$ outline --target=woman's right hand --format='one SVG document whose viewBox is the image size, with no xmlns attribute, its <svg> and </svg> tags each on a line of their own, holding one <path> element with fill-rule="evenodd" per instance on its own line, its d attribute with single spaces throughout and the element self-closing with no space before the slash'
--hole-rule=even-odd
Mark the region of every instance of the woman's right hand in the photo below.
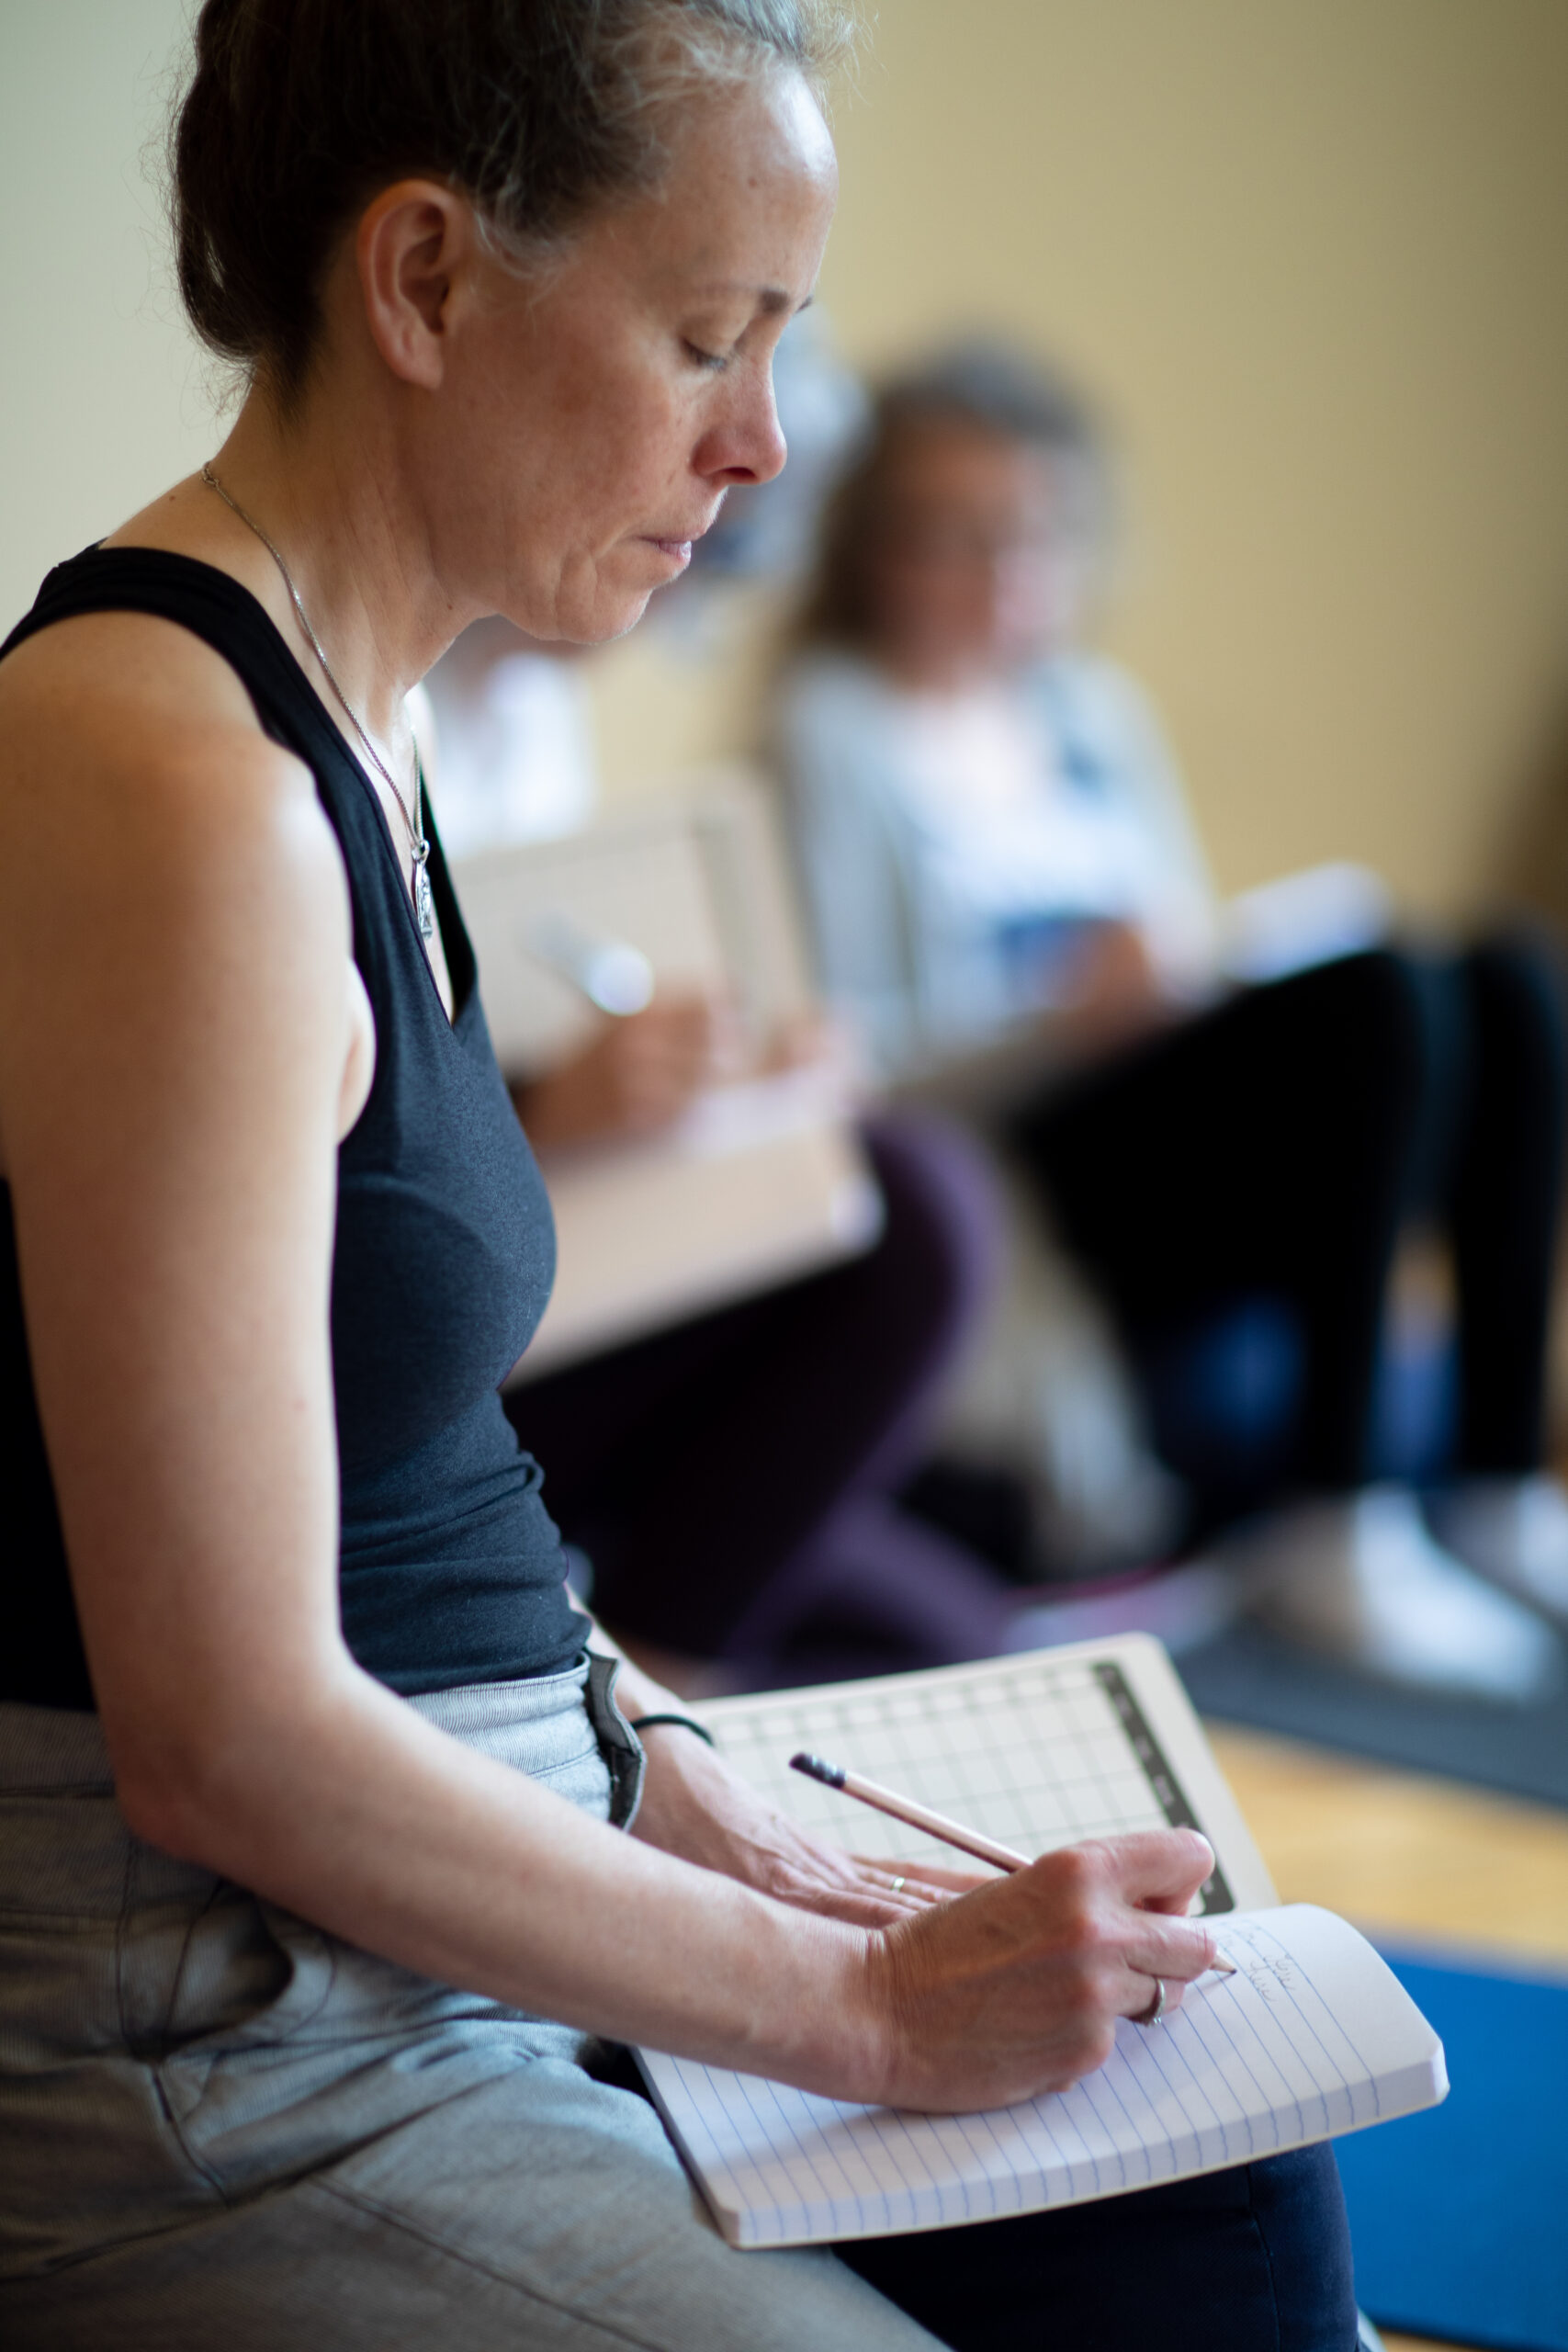
<svg viewBox="0 0 1568 2352">
<path fill-rule="evenodd" d="M 706 994 L 688 994 L 657 1000 L 640 1012 L 607 1021 L 572 1058 L 513 1088 L 513 1101 L 531 1143 L 542 1149 L 646 1136 L 674 1123 L 704 1089 L 737 1073 L 742 1056 L 739 1023 L 728 1006 Z"/>
<path fill-rule="evenodd" d="M 1180 1829 L 1132 1834 L 1056 1849 L 1024 1870 L 870 1935 L 865 1988 L 886 2050 L 885 2078 L 875 2096 L 887 2104 L 931 2112 L 985 2109 L 1068 2086 L 1104 2064 L 1112 2047 L 1116 2019 L 1147 2013 L 1163 1981 L 1166 2015 L 1178 2006 L 1182 1987 L 1212 1965 L 1216 1946 L 1203 1921 L 1184 1916 L 1213 1864 L 1213 1850 L 1197 1832 Z"/>
</svg>

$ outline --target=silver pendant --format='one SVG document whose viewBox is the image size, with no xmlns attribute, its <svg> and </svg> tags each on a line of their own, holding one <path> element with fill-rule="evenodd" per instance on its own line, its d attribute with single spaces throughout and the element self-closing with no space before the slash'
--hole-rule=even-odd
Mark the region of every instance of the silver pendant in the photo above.
<svg viewBox="0 0 1568 2352">
<path fill-rule="evenodd" d="M 420 852 L 416 854 L 413 878 L 413 905 L 419 933 L 423 941 L 428 942 L 435 937 L 437 929 L 433 892 L 426 864 L 429 849 L 422 843 Z"/>
</svg>

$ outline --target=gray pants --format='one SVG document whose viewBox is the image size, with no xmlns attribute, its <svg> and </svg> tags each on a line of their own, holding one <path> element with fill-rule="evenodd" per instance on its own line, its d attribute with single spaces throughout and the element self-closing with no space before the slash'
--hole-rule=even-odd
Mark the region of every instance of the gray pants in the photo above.
<svg viewBox="0 0 1568 2352">
<path fill-rule="evenodd" d="M 614 2055 L 579 2032 L 414 1975 L 134 1838 L 119 1813 L 96 1716 L 0 1705 L 0 2340 L 15 2352 L 577 2352 L 615 2345 L 706 2352 L 912 2352 L 936 2341 L 825 2251 L 739 2254 L 724 2245 L 647 2101 L 596 2077 Z M 539 1682 L 479 1687 L 410 1702 L 452 1734 L 528 1773 L 597 1816 L 624 1820 L 636 1798 L 636 1747 L 585 1667 Z"/>
</svg>

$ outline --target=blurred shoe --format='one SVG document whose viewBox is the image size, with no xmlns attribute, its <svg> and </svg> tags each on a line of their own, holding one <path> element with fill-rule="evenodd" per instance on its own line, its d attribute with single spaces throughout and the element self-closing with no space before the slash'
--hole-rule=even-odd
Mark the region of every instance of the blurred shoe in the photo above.
<svg viewBox="0 0 1568 2352">
<path fill-rule="evenodd" d="M 1378 1486 L 1342 1498 L 1325 1498 L 1296 1504 L 1227 1539 L 1215 1554 L 1242 1567 L 1247 1611 L 1271 1632 L 1384 1680 L 1409 1688 L 1523 1704 L 1545 1696 L 1562 1678 L 1563 1654 L 1552 1631 L 1530 1611 L 1483 1580 L 1432 1540 L 1413 1494 L 1400 1486 Z"/>
<path fill-rule="evenodd" d="M 1438 1541 L 1475 1573 L 1568 1627 L 1568 1495 L 1557 1478 L 1544 1473 L 1513 1477 L 1477 1477 L 1463 1482 L 1433 1499 L 1428 1515 Z"/>
</svg>

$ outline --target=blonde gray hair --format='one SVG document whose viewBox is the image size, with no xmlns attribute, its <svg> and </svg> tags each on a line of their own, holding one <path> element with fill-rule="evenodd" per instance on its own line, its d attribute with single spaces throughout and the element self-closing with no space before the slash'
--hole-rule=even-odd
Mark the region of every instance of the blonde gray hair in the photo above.
<svg viewBox="0 0 1568 2352">
<path fill-rule="evenodd" d="M 286 404 L 299 395 L 319 332 L 321 282 L 337 238 L 376 190 L 407 173 L 428 173 L 468 194 L 491 236 L 513 254 L 547 252 L 599 206 L 656 187 L 671 161 L 671 128 L 683 99 L 772 70 L 795 71 L 818 90 L 853 37 L 852 0 L 206 0 L 195 26 L 195 66 L 170 136 L 171 201 L 179 285 L 192 325 L 212 351 L 251 371 L 265 370 Z"/>
</svg>

